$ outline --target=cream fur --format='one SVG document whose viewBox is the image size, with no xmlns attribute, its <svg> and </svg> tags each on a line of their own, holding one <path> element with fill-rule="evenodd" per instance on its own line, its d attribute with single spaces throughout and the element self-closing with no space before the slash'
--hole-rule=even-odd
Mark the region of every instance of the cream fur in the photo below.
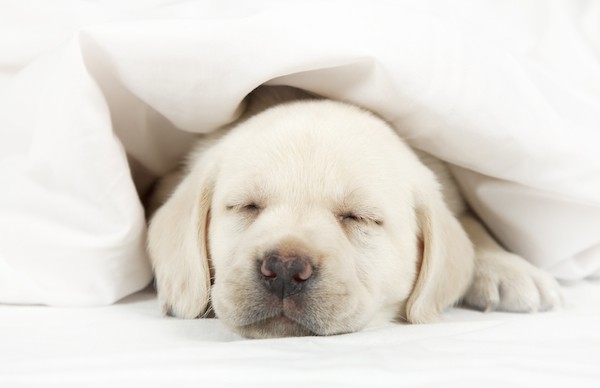
<svg viewBox="0 0 600 388">
<path fill-rule="evenodd" d="M 286 103 L 286 88 L 260 91 L 250 103 L 252 114 L 209 142 L 200 141 L 178 186 L 152 219 L 149 226 L 148 246 L 163 310 L 184 319 L 206 315 L 212 307 L 217 316 L 234 331 L 249 337 L 338 334 L 392 321 L 429 322 L 437 320 L 444 309 L 464 299 L 469 304 L 483 309 L 498 308 L 517 311 L 533 311 L 554 307 L 561 301 L 558 285 L 550 276 L 502 249 L 467 210 L 444 164 L 431 156 L 416 153 L 401 140 L 385 122 L 366 111 L 344 103 L 315 99 Z M 318 273 L 302 296 L 280 300 L 266 292 L 258 279 L 257 266 L 266 252 L 277 249 L 309 257 Z M 175 179 L 169 178 L 158 191 L 163 196 Z M 290 95 L 296 99 L 301 95 L 294 89 Z M 343 218 L 350 213 L 359 219 Z"/>
</svg>

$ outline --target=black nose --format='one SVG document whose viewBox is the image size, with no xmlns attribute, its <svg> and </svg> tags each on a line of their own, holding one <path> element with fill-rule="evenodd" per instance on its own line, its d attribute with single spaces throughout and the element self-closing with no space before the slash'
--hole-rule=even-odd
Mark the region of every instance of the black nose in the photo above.
<svg viewBox="0 0 600 388">
<path fill-rule="evenodd" d="M 269 291 L 283 298 L 302 292 L 306 287 L 313 274 L 313 267 L 309 259 L 304 257 L 288 256 L 283 256 L 276 254 L 270 254 L 263 260 L 260 268 L 260 272 L 265 286 Z"/>
</svg>

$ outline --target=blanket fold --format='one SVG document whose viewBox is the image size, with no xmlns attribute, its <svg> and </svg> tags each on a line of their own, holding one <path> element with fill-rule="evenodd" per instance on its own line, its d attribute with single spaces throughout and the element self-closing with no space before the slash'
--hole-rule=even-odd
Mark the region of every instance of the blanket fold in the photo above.
<svg viewBox="0 0 600 388">
<path fill-rule="evenodd" d="M 584 12 L 594 12 L 600 21 L 600 8 L 583 2 L 492 2 L 489 9 L 460 2 L 451 8 L 443 2 L 383 1 L 265 2 L 228 12 L 210 1 L 175 3 L 147 14 L 114 17 L 118 22 L 84 25 L 68 42 L 37 57 L 0 89 L 0 302 L 60 305 L 94 305 L 111 303 L 146 286 L 152 277 L 144 251 L 145 226 L 143 209 L 138 198 L 158 176 L 175 167 L 199 133 L 207 133 L 235 120 L 243 110 L 243 98 L 261 84 L 293 86 L 370 109 L 388 121 L 408 143 L 449 162 L 472 207 L 506 247 L 564 280 L 600 276 L 600 60 L 600 34 L 592 35 Z"/>
</svg>

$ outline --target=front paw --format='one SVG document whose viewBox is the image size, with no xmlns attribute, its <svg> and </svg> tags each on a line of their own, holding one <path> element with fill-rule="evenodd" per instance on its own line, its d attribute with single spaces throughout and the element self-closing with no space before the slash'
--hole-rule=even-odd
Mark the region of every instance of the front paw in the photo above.
<svg viewBox="0 0 600 388">
<path fill-rule="evenodd" d="M 514 312 L 533 312 L 549 310 L 558 307 L 563 303 L 559 283 L 549 274 L 537 268 L 519 256 L 505 252 L 494 252 L 477 258 L 477 262 L 473 281 L 463 299 L 466 304 L 485 311 L 498 310 Z"/>
<path fill-rule="evenodd" d="M 163 314 L 180 318 L 189 319 L 199 318 L 205 315 L 209 301 L 209 292 L 207 292 L 206 281 L 197 273 L 181 271 L 179 272 L 175 271 L 169 273 L 155 274 L 155 286 L 157 290 L 159 303 L 162 307 Z"/>
</svg>

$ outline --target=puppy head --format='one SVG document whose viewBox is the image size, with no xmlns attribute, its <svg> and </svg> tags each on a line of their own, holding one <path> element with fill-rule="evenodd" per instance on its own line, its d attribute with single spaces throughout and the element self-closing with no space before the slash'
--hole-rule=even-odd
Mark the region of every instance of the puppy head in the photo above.
<svg viewBox="0 0 600 388">
<path fill-rule="evenodd" d="M 173 255 L 197 255 L 192 262 L 211 260 L 215 282 L 210 291 L 215 313 L 226 325 L 244 336 L 261 337 L 304 335 L 325 335 L 356 331 L 368 325 L 382 323 L 398 318 L 416 322 L 431 321 L 446 306 L 456 301 L 467 286 L 473 259 L 469 241 L 457 222 L 445 206 L 433 175 L 383 121 L 357 108 L 329 101 L 313 101 L 288 104 L 267 110 L 236 127 L 210 150 L 210 164 L 206 155 L 200 157 L 178 190 L 159 213 L 168 214 L 170 209 L 182 209 L 172 202 L 191 201 L 188 206 L 200 206 L 188 215 L 167 221 L 185 225 L 180 228 L 154 220 L 150 230 L 166 228 L 183 233 L 186 228 L 195 228 L 185 236 L 196 241 L 175 245 Z M 204 271 L 199 287 L 207 294 L 208 265 L 196 265 L 195 270 Z M 153 261 L 162 261 L 151 250 Z M 207 296 L 200 299 L 204 307 L 208 301 Z"/>
</svg>

